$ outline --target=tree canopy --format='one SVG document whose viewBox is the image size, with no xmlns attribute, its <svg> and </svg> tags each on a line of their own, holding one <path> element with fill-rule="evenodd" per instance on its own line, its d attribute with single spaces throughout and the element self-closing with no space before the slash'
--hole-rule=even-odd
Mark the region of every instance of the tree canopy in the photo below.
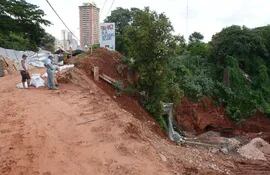
<svg viewBox="0 0 270 175">
<path fill-rule="evenodd" d="M 0 46 L 2 47 L 16 49 L 28 49 L 35 50 L 42 45 L 42 43 L 47 36 L 50 42 L 54 42 L 54 38 L 46 33 L 42 26 L 42 25 L 47 26 L 51 24 L 48 20 L 44 19 L 45 13 L 37 6 L 29 3 L 24 0 L 0 0 L 0 24 L 1 28 L 0 29 Z"/>
<path fill-rule="evenodd" d="M 198 32 L 191 33 L 187 43 L 182 35 L 172 35 L 173 28 L 168 18 L 163 14 L 159 14 L 147 8 L 143 9 L 127 9 L 117 8 L 106 20 L 106 22 L 116 22 L 116 46 L 117 50 L 124 54 L 126 63 L 139 74 L 139 80 L 136 85 L 136 89 L 144 94 L 144 104 L 146 108 L 160 120 L 161 110 L 160 102 L 173 102 L 177 104 L 183 95 L 194 101 L 199 100 L 205 96 L 212 98 L 218 104 L 225 107 L 227 113 L 232 119 L 237 121 L 249 117 L 257 111 L 270 115 L 270 81 L 269 77 L 270 71 L 270 26 L 266 26 L 253 29 L 248 28 L 244 26 L 234 26 L 227 27 L 213 36 L 211 41 L 207 43 L 204 42 L 204 36 Z"/>
</svg>

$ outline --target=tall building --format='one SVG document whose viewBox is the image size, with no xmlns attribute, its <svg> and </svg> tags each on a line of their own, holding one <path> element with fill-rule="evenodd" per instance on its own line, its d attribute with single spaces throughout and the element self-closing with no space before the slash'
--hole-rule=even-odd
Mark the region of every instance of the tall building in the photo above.
<svg viewBox="0 0 270 175">
<path fill-rule="evenodd" d="M 57 41 L 56 40 L 55 46 L 56 44 L 56 48 L 60 48 L 59 47 L 64 50 L 70 50 L 70 48 L 74 50 L 77 49 L 78 49 L 79 46 L 77 40 L 73 38 L 73 34 L 70 32 L 66 30 L 61 30 L 61 39 Z"/>
<path fill-rule="evenodd" d="M 62 47 L 61 48 L 65 50 L 68 48 L 67 35 L 67 31 L 65 30 L 61 30 L 61 37 Z"/>
<path fill-rule="evenodd" d="M 81 6 L 79 6 L 80 16 L 80 43 L 82 48 L 86 47 L 84 46 L 89 46 L 94 44 L 98 44 L 99 42 L 99 13 L 100 9 L 94 4 L 90 3 L 85 3 Z"/>
</svg>

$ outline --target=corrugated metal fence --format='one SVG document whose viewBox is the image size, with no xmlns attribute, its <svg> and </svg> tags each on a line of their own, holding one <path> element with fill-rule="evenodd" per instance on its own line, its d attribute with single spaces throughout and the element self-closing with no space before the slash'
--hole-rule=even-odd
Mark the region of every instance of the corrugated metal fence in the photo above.
<svg viewBox="0 0 270 175">
<path fill-rule="evenodd" d="M 20 60 L 23 54 L 28 55 L 26 56 L 31 57 L 38 53 L 36 53 L 32 51 L 20 51 L 9 49 L 7 49 L 0 47 L 0 56 L 1 56 L 8 59 L 15 60 Z"/>
</svg>

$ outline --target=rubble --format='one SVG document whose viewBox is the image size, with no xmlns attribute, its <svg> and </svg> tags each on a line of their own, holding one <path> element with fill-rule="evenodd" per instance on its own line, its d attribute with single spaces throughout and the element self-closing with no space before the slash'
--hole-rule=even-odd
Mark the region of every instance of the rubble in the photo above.
<svg viewBox="0 0 270 175">
<path fill-rule="evenodd" d="M 270 144 L 263 140 L 264 139 L 259 138 L 255 138 L 252 140 L 247 144 L 238 149 L 238 153 L 242 156 L 248 159 L 255 160 L 260 160 L 267 161 L 266 155 L 268 154 L 269 156 L 270 152 Z"/>
<path fill-rule="evenodd" d="M 197 140 L 203 142 L 210 144 L 211 144 L 215 145 L 221 149 L 219 150 L 225 154 L 229 154 L 227 153 L 236 150 L 240 147 L 241 143 L 240 141 L 235 138 L 230 138 L 222 137 L 219 132 L 209 131 L 207 132 L 202 134 L 197 137 Z"/>
</svg>

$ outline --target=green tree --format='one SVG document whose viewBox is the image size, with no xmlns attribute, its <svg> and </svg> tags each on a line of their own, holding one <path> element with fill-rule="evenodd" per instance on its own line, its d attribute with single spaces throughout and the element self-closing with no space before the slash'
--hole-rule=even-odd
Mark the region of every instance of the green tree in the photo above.
<svg viewBox="0 0 270 175">
<path fill-rule="evenodd" d="M 262 38 L 263 42 L 264 43 L 267 50 L 267 54 L 265 60 L 269 68 L 270 66 L 270 25 L 266 25 L 268 26 L 258 27 L 260 28 L 255 28 L 253 31 L 257 33 L 257 35 L 258 35 Z"/>
<path fill-rule="evenodd" d="M 39 47 L 40 47 L 45 50 L 47 50 L 53 52 L 55 51 L 55 37 L 50 34 L 46 33 L 41 40 Z"/>
<path fill-rule="evenodd" d="M 25 37 L 21 34 L 19 34 L 11 32 L 7 35 L 0 33 L 0 46 L 1 46 L 5 48 L 13 48 L 19 50 L 26 50 L 30 48 L 31 48 L 31 44 L 29 40 L 30 39 L 24 38 Z"/>
<path fill-rule="evenodd" d="M 217 63 L 224 65 L 226 56 L 232 56 L 237 58 L 240 63 L 240 67 L 247 71 L 250 69 L 249 64 L 250 63 L 252 58 L 256 57 L 260 57 L 265 58 L 268 54 L 265 45 L 262 38 L 257 33 L 252 30 L 245 27 L 236 26 L 232 26 L 222 30 L 221 32 L 214 35 L 211 42 L 210 43 L 212 51 L 212 56 L 215 57 Z"/>
<path fill-rule="evenodd" d="M 123 54 L 127 55 L 127 47 L 124 41 L 124 31 L 127 26 L 131 26 L 130 25 L 133 20 L 133 14 L 138 11 L 139 11 L 139 9 L 133 8 L 131 10 L 118 7 L 117 9 L 112 11 L 110 16 L 109 16 L 103 21 L 108 22 L 110 22 L 115 23 L 116 27 L 116 50 Z"/>
<path fill-rule="evenodd" d="M 12 35 L 20 36 L 21 38 L 20 40 L 21 42 L 25 40 L 26 42 L 25 44 L 28 49 L 36 50 L 41 43 L 42 38 L 46 37 L 46 32 L 40 25 L 50 25 L 51 23 L 44 19 L 45 13 L 41 10 L 35 5 L 28 3 L 24 0 L 1 0 L 0 3 L 0 32 L 3 35 L 7 38 L 12 38 Z M 0 43 L 2 47 L 9 47 L 17 50 L 16 45 L 5 45 L 4 46 L 5 42 Z M 28 44 L 27 40 L 30 42 L 30 46 Z"/>
<path fill-rule="evenodd" d="M 169 72 L 168 65 L 170 57 L 174 54 L 171 49 L 172 40 L 182 40 L 182 38 L 177 38 L 172 35 L 173 28 L 170 22 L 167 17 L 163 14 L 158 14 L 155 12 L 149 10 L 149 8 L 145 8 L 144 10 L 140 10 L 136 11 L 133 15 L 133 19 L 132 23 L 128 26 L 124 32 L 125 42 L 127 44 L 128 52 L 128 57 L 132 59 L 133 61 L 132 67 L 138 72 L 140 76 L 139 80 L 138 89 L 144 92 L 145 96 L 145 106 L 153 115 L 159 119 L 162 111 L 161 106 L 161 101 L 172 100 L 167 98 L 171 92 L 169 87 L 174 87 L 174 95 L 182 96 L 179 88 L 175 86 L 169 86 L 172 81 L 169 77 Z"/>
<path fill-rule="evenodd" d="M 197 32 L 192 33 L 189 37 L 189 41 L 187 49 L 189 51 L 192 56 L 197 56 L 195 55 L 200 56 L 205 58 L 207 57 L 209 52 L 208 46 L 209 45 L 203 42 L 204 37 L 201 33 Z"/>
<path fill-rule="evenodd" d="M 197 32 L 192 33 L 189 37 L 189 43 L 199 42 L 203 42 L 201 41 L 205 38 L 204 37 L 201 33 Z"/>
<path fill-rule="evenodd" d="M 176 56 L 176 55 L 180 55 L 183 54 L 186 49 L 186 45 L 184 37 L 180 35 L 172 35 L 171 38 L 168 38 L 168 43 L 171 50 L 172 54 Z"/>
<path fill-rule="evenodd" d="M 269 87 L 269 66 L 268 62 L 269 58 L 268 41 L 266 38 L 270 35 L 267 27 L 263 27 L 255 29 L 250 29 L 245 27 L 235 26 L 231 26 L 214 35 L 210 44 L 211 50 L 211 54 L 213 61 L 217 66 L 216 75 L 217 80 L 223 83 L 218 85 L 222 90 L 218 92 L 217 96 L 226 106 L 226 111 L 233 119 L 238 120 L 249 116 L 258 110 L 269 114 L 270 110 Z"/>
</svg>

